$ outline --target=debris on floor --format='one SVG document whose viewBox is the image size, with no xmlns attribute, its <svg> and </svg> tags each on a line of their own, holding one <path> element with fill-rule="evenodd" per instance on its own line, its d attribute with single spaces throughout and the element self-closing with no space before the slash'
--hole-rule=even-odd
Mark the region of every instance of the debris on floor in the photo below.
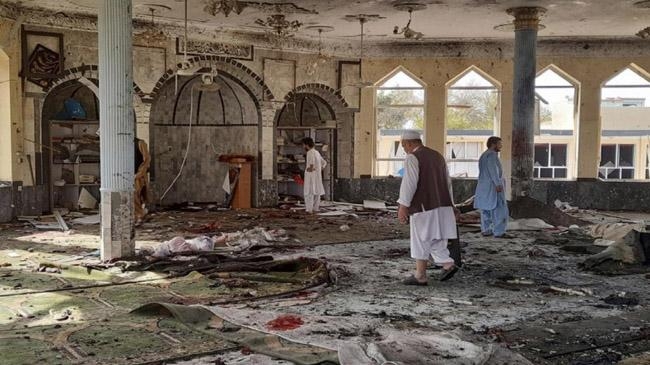
<svg viewBox="0 0 650 365">
<path fill-rule="evenodd" d="M 368 200 L 364 200 L 363 203 L 363 208 L 367 209 L 376 210 L 386 210 L 387 208 L 385 202 L 379 201 Z"/>
<path fill-rule="evenodd" d="M 450 282 L 429 281 L 429 286 L 414 288 L 401 285 L 401 279 L 414 269 L 408 246 L 408 225 L 398 224 L 394 210 L 365 209 L 361 204 L 331 203 L 323 208 L 324 215 L 308 215 L 297 209 L 258 209 L 216 212 L 199 205 L 193 211 L 161 211 L 152 213 L 136 231 L 137 251 L 152 254 L 127 261 L 103 263 L 89 253 L 99 246 L 96 212 L 61 212 L 61 216 L 75 231 L 37 231 L 30 222 L 5 225 L 0 233 L 0 330 L 4 333 L 0 348 L 9 363 L 60 363 L 70 356 L 79 362 L 135 364 L 150 361 L 172 364 L 234 364 L 238 361 L 272 365 L 329 363 L 378 365 L 377 361 L 410 364 L 610 364 L 633 359 L 650 350 L 646 305 L 650 297 L 646 276 L 650 271 L 644 262 L 611 264 L 606 272 L 604 262 L 591 271 L 578 266 L 585 258 L 614 246 L 614 242 L 636 243 L 643 253 L 644 218 L 626 218 L 622 213 L 570 212 L 593 225 L 555 227 L 540 218 L 513 219 L 510 229 L 521 230 L 504 240 L 487 239 L 475 230 L 477 222 L 461 225 L 460 241 L 465 265 Z M 161 303 L 156 307 L 148 307 L 146 315 L 128 312 L 151 303 Z M 481 219 L 470 209 L 463 214 Z M 429 274 L 439 275 L 434 266 Z"/>
<path fill-rule="evenodd" d="M 650 246 L 644 240 L 646 234 L 646 225 L 644 222 L 635 224 L 625 223 L 607 223 L 597 224 L 589 227 L 588 232 L 595 239 L 593 244 L 605 248 L 601 251 L 586 258 L 582 264 L 584 268 L 592 270 L 604 265 L 618 264 L 629 265 L 640 265 L 649 264 Z M 650 265 L 648 269 L 650 272 Z"/>
<path fill-rule="evenodd" d="M 554 206 L 550 206 L 538 200 L 528 197 L 520 197 L 515 201 L 509 203 L 509 209 L 511 217 L 515 219 L 526 218 L 538 218 L 554 226 L 568 227 L 572 225 L 582 226 L 588 223 L 569 214 Z"/>
<path fill-rule="evenodd" d="M 71 223 L 75 224 L 88 225 L 92 225 L 99 224 L 100 222 L 100 215 L 98 214 L 92 214 L 94 215 L 90 215 L 76 218 L 71 220 Z"/>
<path fill-rule="evenodd" d="M 177 236 L 168 241 L 162 243 L 156 246 L 150 255 L 157 258 L 162 258 L 167 257 L 173 254 L 192 254 L 200 252 L 208 252 L 214 249 L 216 238 L 213 238 L 202 236 L 187 240 L 183 237 Z"/>
<path fill-rule="evenodd" d="M 510 231 L 533 231 L 549 229 L 555 229 L 555 227 L 545 222 L 541 219 L 537 218 L 524 218 L 520 219 L 516 219 L 508 221 L 507 230 Z"/>
<path fill-rule="evenodd" d="M 554 202 L 555 207 L 561 210 L 566 213 L 571 213 L 578 212 L 580 208 L 573 206 L 572 206 L 567 202 L 563 202 L 558 199 L 557 198 Z"/>
</svg>

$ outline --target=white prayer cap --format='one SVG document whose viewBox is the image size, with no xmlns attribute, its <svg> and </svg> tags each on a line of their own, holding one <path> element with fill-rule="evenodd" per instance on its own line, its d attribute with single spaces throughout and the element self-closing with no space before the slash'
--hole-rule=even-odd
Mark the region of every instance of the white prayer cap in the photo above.
<svg viewBox="0 0 650 365">
<path fill-rule="evenodd" d="M 421 139 L 421 135 L 419 131 L 415 130 L 404 130 L 401 137 L 402 140 L 416 140 Z"/>
</svg>

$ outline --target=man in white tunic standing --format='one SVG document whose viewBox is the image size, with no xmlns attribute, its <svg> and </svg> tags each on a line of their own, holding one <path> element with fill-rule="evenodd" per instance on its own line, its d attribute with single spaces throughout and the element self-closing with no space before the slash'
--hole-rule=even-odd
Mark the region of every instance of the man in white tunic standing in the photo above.
<svg viewBox="0 0 650 365">
<path fill-rule="evenodd" d="M 314 148 L 315 144 L 312 138 L 308 137 L 303 139 L 303 146 L 306 152 L 306 165 L 304 181 L 304 197 L 306 212 L 311 214 L 319 211 L 320 201 L 320 196 L 325 194 L 324 187 L 322 181 L 322 171 L 327 164 L 318 151 Z"/>
<path fill-rule="evenodd" d="M 439 279 L 444 281 L 449 279 L 459 270 L 451 256 L 447 247 L 448 240 L 457 238 L 455 211 L 451 190 L 451 181 L 444 157 L 439 153 L 423 145 L 419 131 L 408 130 L 403 133 L 401 144 L 407 154 L 404 164 L 404 174 L 400 189 L 398 216 L 399 221 L 404 224 L 410 221 L 410 239 L 411 257 L 416 260 L 416 272 L 402 282 L 407 285 L 427 285 L 426 269 L 430 255 L 435 262 L 443 266 L 443 272 Z"/>
</svg>

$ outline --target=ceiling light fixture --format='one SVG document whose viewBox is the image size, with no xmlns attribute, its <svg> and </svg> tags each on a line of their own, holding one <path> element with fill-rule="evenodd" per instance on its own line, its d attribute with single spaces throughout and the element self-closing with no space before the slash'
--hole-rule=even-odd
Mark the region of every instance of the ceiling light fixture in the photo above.
<svg viewBox="0 0 650 365">
<path fill-rule="evenodd" d="M 359 56 L 359 74 L 362 74 L 361 70 L 361 66 L 364 53 L 364 26 L 367 22 L 374 21 L 381 19 L 385 19 L 386 18 L 376 14 L 358 14 L 354 15 L 347 15 L 343 18 L 348 21 L 358 21 L 360 25 L 360 33 Z M 335 93 L 339 93 L 343 88 L 350 87 L 360 89 L 374 86 L 374 83 L 363 80 L 362 76 L 358 82 L 351 84 L 342 86 L 341 88 L 335 91 Z"/>
<path fill-rule="evenodd" d="M 205 5 L 203 11 L 213 16 L 215 16 L 220 13 L 223 13 L 226 18 L 233 12 L 238 15 L 240 14 L 247 5 L 246 2 L 241 2 L 237 0 L 204 0 Z"/>
<path fill-rule="evenodd" d="M 305 28 L 305 29 L 319 32 L 318 33 L 318 53 L 315 61 L 308 64 L 306 73 L 311 76 L 315 73 L 317 68 L 322 64 L 326 63 L 329 59 L 329 57 L 323 54 L 322 47 L 323 49 L 322 40 L 322 32 L 330 32 L 334 30 L 334 27 L 330 26 L 322 25 L 313 25 Z"/>
<path fill-rule="evenodd" d="M 364 24 L 372 21 L 376 21 L 380 19 L 384 19 L 386 18 L 376 14 L 356 14 L 354 15 L 347 15 L 343 18 L 347 21 L 354 22 L 359 22 L 361 30 L 360 37 L 360 54 L 359 58 L 360 62 L 363 57 L 364 47 L 363 49 L 364 35 Z"/>
<path fill-rule="evenodd" d="M 423 38 L 424 34 L 421 32 L 414 31 L 410 27 L 412 20 L 412 12 L 415 11 L 426 9 L 428 5 L 424 4 L 415 2 L 402 2 L 394 4 L 394 8 L 401 11 L 408 11 L 409 15 L 409 19 L 407 24 L 400 31 L 399 26 L 395 26 L 393 30 L 393 34 L 403 34 L 404 38 L 408 39 L 412 39 L 419 40 Z"/>
<path fill-rule="evenodd" d="M 154 4 L 144 4 L 136 7 L 148 11 L 151 15 L 151 23 L 146 23 L 141 26 L 144 30 L 140 32 L 136 33 L 138 37 L 145 40 L 147 44 L 153 43 L 157 43 L 166 41 L 168 37 L 165 33 L 161 28 L 156 27 L 155 21 L 155 17 L 156 13 L 159 13 L 172 10 L 169 6 Z"/>
<path fill-rule="evenodd" d="M 195 75 L 194 74 L 196 70 L 192 67 L 188 60 L 187 55 L 187 49 L 188 27 L 188 0 L 184 0 L 184 32 L 183 45 L 184 43 L 183 50 L 184 48 L 183 55 L 183 60 L 177 70 L 176 75 L 187 76 Z"/>
<path fill-rule="evenodd" d="M 283 14 L 274 14 L 270 16 L 265 20 L 259 19 L 255 20 L 255 24 L 265 27 L 270 28 L 272 35 L 283 38 L 292 37 L 297 30 L 303 25 L 300 21 L 295 20 L 291 21 L 287 20 Z"/>
</svg>

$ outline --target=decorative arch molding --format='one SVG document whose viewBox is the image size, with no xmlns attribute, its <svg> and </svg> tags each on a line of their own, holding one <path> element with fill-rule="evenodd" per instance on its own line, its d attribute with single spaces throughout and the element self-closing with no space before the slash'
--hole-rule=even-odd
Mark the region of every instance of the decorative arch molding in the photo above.
<svg viewBox="0 0 650 365">
<path fill-rule="evenodd" d="M 352 178 L 354 171 L 354 145 L 355 141 L 354 134 L 354 108 L 350 108 L 343 96 L 336 90 L 324 84 L 318 83 L 309 83 L 298 86 L 284 97 L 285 101 L 291 102 L 297 94 L 311 94 L 317 96 L 328 104 L 334 113 L 336 120 L 337 130 L 336 169 L 335 176 L 338 178 Z M 277 109 L 276 118 L 279 117 L 281 109 Z"/>
<path fill-rule="evenodd" d="M 285 96 L 285 101 L 289 101 L 293 100 L 296 94 L 304 93 L 317 95 L 328 103 L 333 110 L 337 117 L 342 114 L 350 112 L 348 104 L 342 95 L 336 90 L 326 85 L 318 83 L 308 83 L 297 87 Z"/>
<path fill-rule="evenodd" d="M 263 81 L 263 79 L 249 68 L 236 60 L 221 56 L 196 56 L 187 59 L 191 67 L 207 68 L 216 67 L 217 70 L 221 70 L 227 73 L 237 79 L 242 83 L 254 94 L 258 101 L 269 100 L 274 100 L 273 94 Z M 151 98 L 155 98 L 159 93 L 164 84 L 169 80 L 174 78 L 176 73 L 182 65 L 180 63 L 175 66 L 177 67 L 168 69 L 165 74 L 160 77 L 150 95 Z"/>
<path fill-rule="evenodd" d="M 84 65 L 65 70 L 60 77 L 54 80 L 47 89 L 44 89 L 45 93 L 43 96 L 43 100 L 47 99 L 51 92 L 62 86 L 69 85 L 73 83 L 79 83 L 89 88 L 95 95 L 99 101 L 98 91 L 97 87 L 99 83 L 99 73 L 97 65 Z M 147 96 L 138 85 L 134 81 L 133 86 L 133 108 L 137 124 L 149 123 L 149 105 L 146 104 Z M 41 107 L 45 106 L 42 103 Z"/>
<path fill-rule="evenodd" d="M 467 68 L 454 77 L 448 81 L 445 85 L 448 88 L 470 72 L 473 71 L 477 73 L 488 81 L 496 87 L 494 88 L 501 89 L 501 83 L 497 79 L 493 77 L 488 73 L 475 65 L 472 65 Z"/>
<path fill-rule="evenodd" d="M 553 71 L 559 75 L 576 88 L 579 88 L 580 84 L 580 81 L 564 70 L 556 65 L 551 63 L 545 67 L 541 68 L 536 74 L 536 77 L 539 76 L 548 70 L 552 70 Z"/>
<path fill-rule="evenodd" d="M 45 97 L 53 90 L 65 83 L 68 83 L 72 81 L 79 81 L 83 78 L 93 81 L 93 83 L 97 84 L 99 77 L 98 65 L 82 65 L 82 66 L 70 68 L 64 71 L 59 78 L 55 79 L 45 91 Z M 138 85 L 134 81 L 133 88 L 134 96 L 138 96 L 142 100 L 146 95 Z"/>
<path fill-rule="evenodd" d="M 374 85 L 377 87 L 384 83 L 400 72 L 406 73 L 406 75 L 414 80 L 424 88 L 428 85 L 422 79 L 417 76 L 412 72 L 405 67 L 400 65 L 395 68 L 389 72 L 375 83 Z"/>
<path fill-rule="evenodd" d="M 630 63 L 624 67 L 615 71 L 615 72 L 608 77 L 602 82 L 601 87 L 605 86 L 608 82 L 626 70 L 629 69 L 648 81 L 650 81 L 650 72 L 634 63 Z"/>
</svg>

